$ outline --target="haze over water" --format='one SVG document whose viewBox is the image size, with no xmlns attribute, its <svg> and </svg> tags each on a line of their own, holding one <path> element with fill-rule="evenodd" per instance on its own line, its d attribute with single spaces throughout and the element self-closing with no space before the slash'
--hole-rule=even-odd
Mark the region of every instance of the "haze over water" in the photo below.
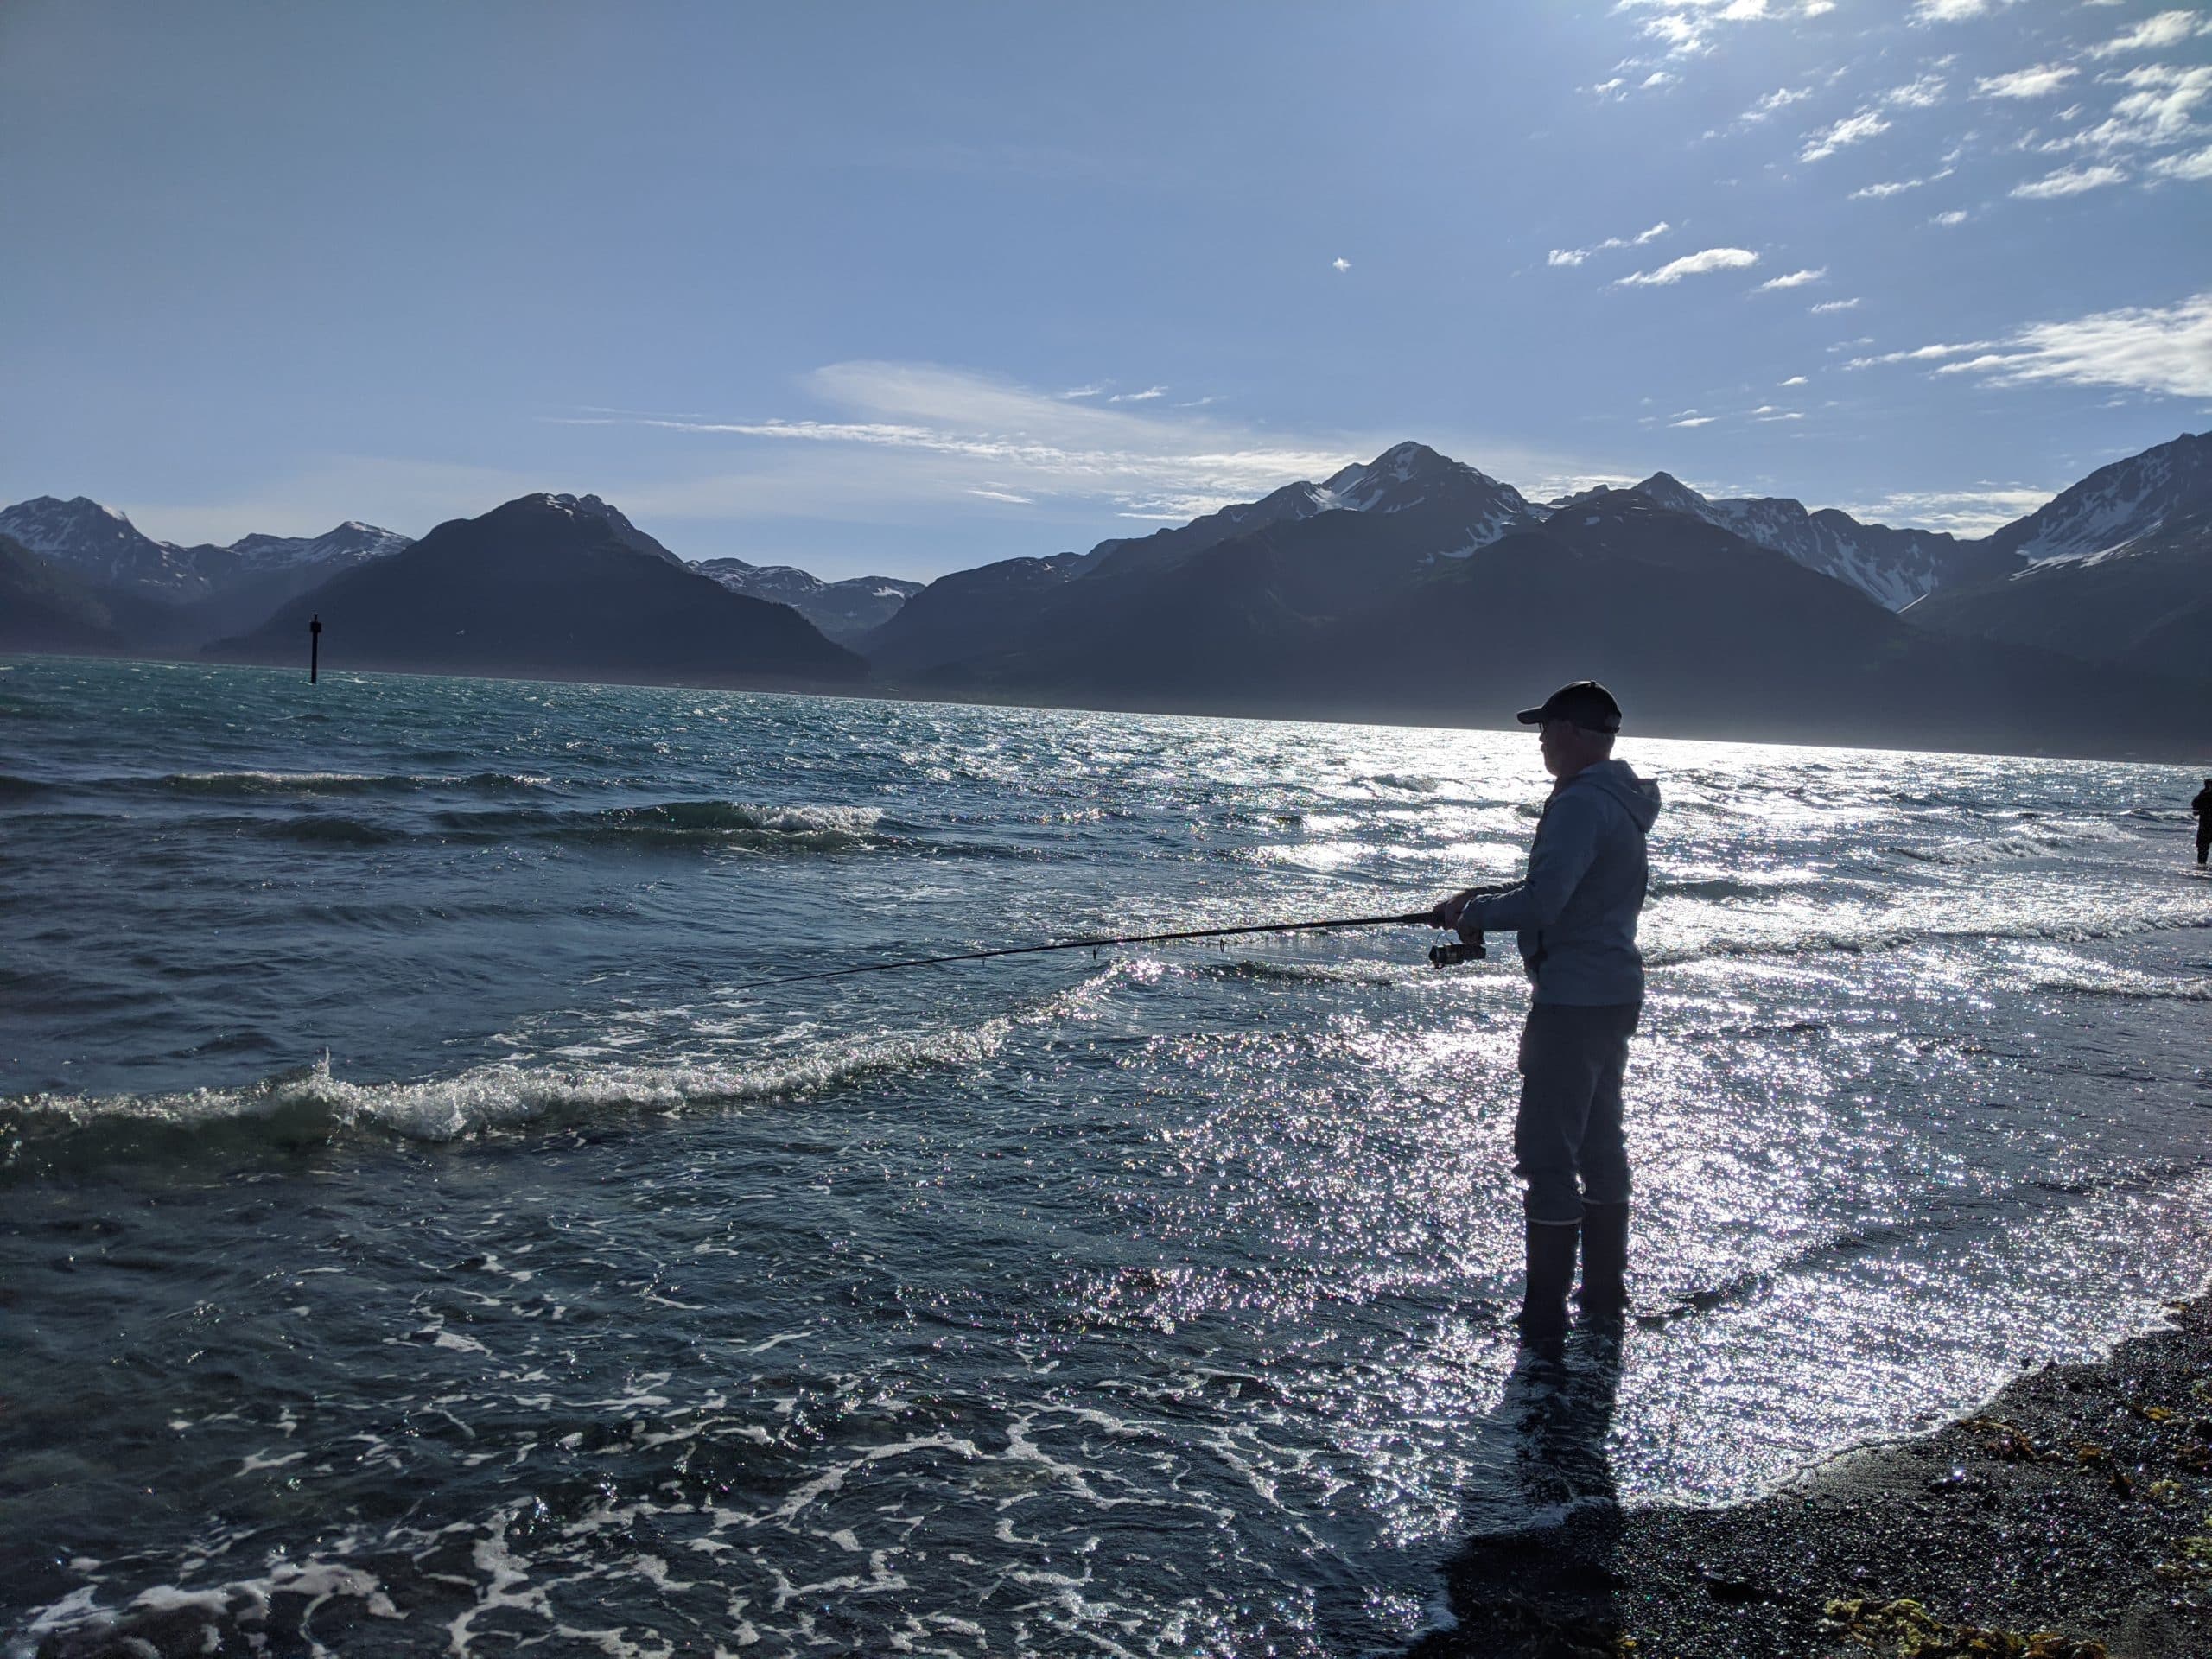
<svg viewBox="0 0 2212 1659">
<path fill-rule="evenodd" d="M 1580 1416 L 1547 1418 L 1506 1325 L 1522 1265 L 1510 1140 L 1522 979 L 1509 960 L 1435 974 L 1421 929 L 1033 957 L 744 991 L 772 976 L 1044 938 L 1404 910 L 1518 865 L 1547 784 L 1528 735 L 1127 716 L 614 688 L 26 660 L 0 664 L 1 1316 L 10 1359 L 0 1422 L 0 1651 L 116 1618 L 170 1640 L 200 1621 L 356 1652 L 677 1651 L 1164 1652 L 1388 1649 L 1422 1625 L 1453 1541 L 1590 1502 L 1740 1499 L 1843 1449 L 1966 1410 L 2024 1365 L 2101 1351 L 2212 1271 L 2212 1117 L 2202 1058 L 2212 977 L 2212 891 L 2188 861 L 2190 774 L 2177 768 L 1645 741 L 1620 751 L 1663 788 L 1645 934 L 1652 987 L 1630 1084 L 1640 1321 L 1618 1355 L 1585 1338 L 1569 1354 Z"/>
</svg>

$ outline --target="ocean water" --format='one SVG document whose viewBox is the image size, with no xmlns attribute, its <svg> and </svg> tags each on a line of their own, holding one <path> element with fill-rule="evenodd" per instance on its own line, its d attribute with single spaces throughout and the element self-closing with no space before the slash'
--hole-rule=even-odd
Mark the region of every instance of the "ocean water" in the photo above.
<svg viewBox="0 0 2212 1659">
<path fill-rule="evenodd" d="M 1435 973 L 1418 928 L 1052 956 L 747 989 L 777 975 L 1052 937 L 1405 910 L 1515 868 L 1547 785 L 1527 734 L 1123 716 L 630 689 L 27 659 L 0 663 L 0 1654 L 134 1633 L 166 1652 L 262 1637 L 276 1652 L 1332 1654 L 1390 1650 L 1440 1617 L 1439 1566 L 1465 1535 L 1541 1523 L 1573 1503 L 1741 1500 L 1838 1452 L 1965 1411 L 2024 1366 L 2101 1351 L 2212 1271 L 2212 890 L 2190 861 L 2188 772 L 2147 766 L 1623 740 L 1664 791 L 1645 926 L 1652 985 L 1630 1081 L 1638 1318 L 1619 1344 L 1578 1336 L 1563 1380 L 1516 1363 L 1519 1217 L 1509 1146 L 1522 982 L 1510 960 Z"/>
</svg>

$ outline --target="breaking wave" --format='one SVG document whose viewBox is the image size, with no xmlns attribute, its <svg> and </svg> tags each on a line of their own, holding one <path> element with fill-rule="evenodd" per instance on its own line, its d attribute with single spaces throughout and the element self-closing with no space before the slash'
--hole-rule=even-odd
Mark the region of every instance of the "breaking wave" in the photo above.
<svg viewBox="0 0 2212 1659">
<path fill-rule="evenodd" d="M 1027 1007 L 963 1027 L 834 1039 L 781 1056 L 705 1058 L 681 1064 L 571 1067 L 503 1062 L 476 1065 L 450 1077 L 364 1084 L 335 1076 L 328 1056 L 243 1087 L 201 1089 L 163 1095 L 99 1096 L 46 1093 L 0 1101 L 0 1179 L 35 1178 L 111 1161 L 178 1155 L 194 1147 L 286 1149 L 318 1145 L 350 1132 L 380 1133 L 423 1143 L 449 1143 L 501 1131 L 814 1096 L 872 1077 L 937 1068 L 966 1069 L 990 1058 L 1015 1029 L 1077 1010 L 1128 969 L 1113 962 L 1079 983 Z"/>
</svg>

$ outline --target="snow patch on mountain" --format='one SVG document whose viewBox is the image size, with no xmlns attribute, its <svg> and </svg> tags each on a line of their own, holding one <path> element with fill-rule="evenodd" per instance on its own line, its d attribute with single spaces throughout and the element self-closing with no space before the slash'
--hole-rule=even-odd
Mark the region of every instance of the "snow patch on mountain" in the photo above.
<svg viewBox="0 0 2212 1659">
<path fill-rule="evenodd" d="M 2171 523 L 2212 509 L 2212 433 L 2183 436 L 2095 471 L 2032 514 L 1998 531 L 1990 540 L 2025 561 L 2027 569 L 2067 564 L 2092 565 L 2159 546 L 2158 532 Z"/>
<path fill-rule="evenodd" d="M 1708 499 L 1662 470 L 1631 488 L 1666 510 L 1693 515 L 1819 573 L 1848 583 L 1893 612 L 1902 610 L 1942 584 L 1957 566 L 1962 544 L 1948 533 L 1864 524 L 1834 508 L 1808 512 L 1801 502 L 1787 498 Z"/>
</svg>

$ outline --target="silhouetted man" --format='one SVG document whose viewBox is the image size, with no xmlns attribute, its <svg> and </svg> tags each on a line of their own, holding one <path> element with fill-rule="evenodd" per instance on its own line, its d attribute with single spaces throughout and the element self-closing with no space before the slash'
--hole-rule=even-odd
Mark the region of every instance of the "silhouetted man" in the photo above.
<svg viewBox="0 0 2212 1659">
<path fill-rule="evenodd" d="M 2208 855 L 2212 855 L 2212 776 L 2204 779 L 2204 786 L 2192 800 L 2190 810 L 2197 818 L 2196 842 L 2197 863 L 2202 867 L 2208 863 Z"/>
<path fill-rule="evenodd" d="M 1648 878 L 1645 838 L 1659 809 L 1658 788 L 1611 756 L 1622 712 L 1605 687 L 1586 679 L 1562 688 L 1539 707 L 1519 712 L 1520 723 L 1539 727 L 1545 767 L 1557 779 L 1541 817 L 1521 885 L 1484 896 L 1471 889 L 1439 904 L 1432 919 L 1471 940 L 1480 933 L 1515 931 L 1534 993 L 1520 1047 L 1522 1096 L 1515 1128 L 1516 1171 L 1525 1183 L 1527 1285 L 1519 1322 L 1525 1340 L 1545 1346 L 1563 1337 L 1579 1236 L 1584 1266 L 1580 1302 L 1586 1316 L 1618 1317 L 1624 1309 L 1630 1181 L 1623 1130 L 1622 1090 L 1629 1044 L 1640 1014 L 1644 976 L 1635 936 Z"/>
</svg>

